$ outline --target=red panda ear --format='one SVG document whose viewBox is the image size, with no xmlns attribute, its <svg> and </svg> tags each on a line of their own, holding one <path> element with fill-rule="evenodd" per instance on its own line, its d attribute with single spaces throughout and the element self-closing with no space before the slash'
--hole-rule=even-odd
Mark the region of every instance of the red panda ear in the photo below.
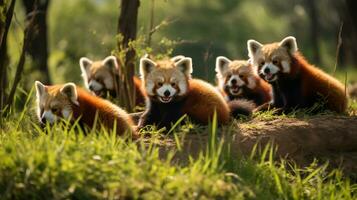
<svg viewBox="0 0 357 200">
<path fill-rule="evenodd" d="M 77 91 L 76 87 L 74 83 L 68 83 L 64 85 L 60 90 L 60 92 L 68 97 L 75 105 L 79 105 Z"/>
<path fill-rule="evenodd" d="M 105 58 L 102 63 L 103 63 L 103 65 L 107 67 L 111 70 L 114 70 L 115 73 L 118 69 L 119 71 L 118 61 L 117 63 L 117 58 L 114 56 L 109 56 Z"/>
<path fill-rule="evenodd" d="M 169 59 L 175 63 L 179 61 L 184 58 L 186 57 L 182 55 L 178 55 L 173 57 L 171 59 Z"/>
<path fill-rule="evenodd" d="M 144 77 L 153 70 L 156 65 L 156 63 L 150 59 L 145 57 L 144 57 L 140 59 L 140 74 L 143 78 Z"/>
<path fill-rule="evenodd" d="M 175 66 L 181 70 L 186 76 L 191 76 L 192 71 L 193 73 L 192 63 L 192 59 L 188 57 L 186 57 L 182 59 L 175 63 Z"/>
<path fill-rule="evenodd" d="M 247 42 L 248 54 L 249 58 L 253 58 L 257 52 L 263 45 L 260 43 L 254 40 L 248 40 Z"/>
<path fill-rule="evenodd" d="M 85 57 L 81 57 L 83 58 L 80 58 L 79 62 L 82 72 L 86 72 L 87 73 L 93 62 L 89 59 Z"/>
<path fill-rule="evenodd" d="M 298 52 L 297 41 L 296 43 L 296 38 L 292 36 L 291 36 L 284 38 L 279 44 L 279 46 L 286 48 L 289 52 L 289 53 L 294 54 L 297 50 Z"/>
<path fill-rule="evenodd" d="M 229 65 L 232 61 L 227 58 L 223 56 L 220 56 L 216 58 L 216 65 L 215 70 L 217 74 L 222 75 L 229 67 Z"/>
<path fill-rule="evenodd" d="M 39 81 L 35 81 L 36 95 L 37 98 L 40 98 L 46 91 L 46 86 Z"/>
<path fill-rule="evenodd" d="M 142 56 L 142 58 L 146 58 L 151 59 L 152 57 L 150 54 L 146 53 Z"/>
<path fill-rule="evenodd" d="M 80 66 L 82 74 L 82 76 L 84 79 L 85 83 L 87 82 L 89 74 L 89 70 L 93 62 L 89 59 L 85 57 L 82 57 L 79 61 Z"/>
</svg>

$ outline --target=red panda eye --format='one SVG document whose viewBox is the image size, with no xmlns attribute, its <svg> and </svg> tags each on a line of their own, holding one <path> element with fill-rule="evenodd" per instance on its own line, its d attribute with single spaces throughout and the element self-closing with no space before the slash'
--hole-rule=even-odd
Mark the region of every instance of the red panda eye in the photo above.
<svg viewBox="0 0 357 200">
<path fill-rule="evenodd" d="M 162 82 L 158 82 L 157 84 L 159 87 L 163 86 L 163 83 Z"/>
<path fill-rule="evenodd" d="M 240 78 L 244 78 L 244 75 L 239 75 Z"/>
<path fill-rule="evenodd" d="M 171 84 L 172 87 L 175 87 L 176 85 L 175 81 L 174 83 L 173 81 Z"/>
<path fill-rule="evenodd" d="M 57 108 L 51 108 L 51 111 L 52 113 L 56 113 L 60 110 Z"/>
<path fill-rule="evenodd" d="M 261 61 L 263 62 L 260 62 L 260 66 L 263 66 L 265 63 L 265 61 Z"/>
<path fill-rule="evenodd" d="M 278 64 L 278 61 L 277 60 L 273 60 L 273 64 L 276 65 Z"/>
</svg>

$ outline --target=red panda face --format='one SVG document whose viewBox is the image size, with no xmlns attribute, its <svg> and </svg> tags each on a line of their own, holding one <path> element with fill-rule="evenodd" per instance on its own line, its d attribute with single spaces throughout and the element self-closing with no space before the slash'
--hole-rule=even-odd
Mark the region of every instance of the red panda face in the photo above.
<svg viewBox="0 0 357 200">
<path fill-rule="evenodd" d="M 264 79 L 269 82 L 273 82 L 277 80 L 281 74 L 288 74 L 292 72 L 291 65 L 291 56 L 298 51 L 296 40 L 295 38 L 290 36 L 284 39 L 279 43 L 275 43 L 262 45 L 258 42 L 253 40 L 248 40 L 248 46 L 249 56 L 259 75 Z"/>
<path fill-rule="evenodd" d="M 79 105 L 77 98 L 77 94 L 76 87 L 73 83 L 69 83 L 62 85 L 45 86 L 41 82 L 37 81 L 35 83 L 36 87 L 37 109 L 37 115 L 40 122 L 43 123 L 49 122 L 51 125 L 60 119 L 69 119 L 72 115 L 73 111 L 72 108 L 72 104 Z"/>
<path fill-rule="evenodd" d="M 118 70 L 118 66 L 117 62 L 116 57 L 110 56 L 101 61 L 96 61 L 94 62 L 84 57 L 80 59 L 80 65 L 83 79 L 85 83 L 86 88 L 93 92 L 96 96 L 105 97 L 108 91 L 114 90 L 114 83 L 115 85 L 114 77 Z"/>
<path fill-rule="evenodd" d="M 248 61 L 240 60 L 232 61 L 225 57 L 219 56 L 216 60 L 216 74 L 218 81 L 220 89 L 232 96 L 238 96 L 243 92 L 243 87 L 247 87 L 253 90 L 256 86 L 256 75 L 253 68 Z"/>
<path fill-rule="evenodd" d="M 155 62 L 147 58 L 142 58 L 140 61 L 140 73 L 142 78 L 143 86 L 150 99 L 164 103 L 168 103 L 174 101 L 178 98 L 185 95 L 188 90 L 188 81 L 191 75 L 192 71 L 192 62 L 191 58 L 187 58 L 183 57 L 179 58 L 175 57 L 170 60 L 162 60 Z"/>
</svg>

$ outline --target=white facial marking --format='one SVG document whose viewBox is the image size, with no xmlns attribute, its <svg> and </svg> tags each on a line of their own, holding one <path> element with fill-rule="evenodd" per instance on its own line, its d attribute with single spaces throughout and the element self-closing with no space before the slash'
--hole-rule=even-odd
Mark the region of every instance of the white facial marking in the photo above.
<svg viewBox="0 0 357 200">
<path fill-rule="evenodd" d="M 88 84 L 88 88 L 95 91 L 99 91 L 99 90 L 103 89 L 103 85 L 98 82 L 95 80 L 91 80 Z"/>
<path fill-rule="evenodd" d="M 279 72 L 279 68 L 270 62 L 268 63 L 267 63 L 261 68 L 260 73 L 265 74 L 266 74 L 265 71 L 267 69 L 269 69 L 269 73 L 272 74 L 277 74 L 275 73 Z"/>
<path fill-rule="evenodd" d="M 55 122 L 56 122 L 58 117 L 51 112 L 53 111 L 47 111 L 49 110 L 45 111 L 44 112 L 41 117 L 41 119 L 44 118 L 51 124 Z"/>
<path fill-rule="evenodd" d="M 241 80 L 238 75 L 232 75 L 228 81 L 228 86 L 234 86 L 232 84 L 232 80 L 236 80 L 238 86 L 240 86 L 240 87 L 244 85 L 245 84 L 244 81 Z"/>
<path fill-rule="evenodd" d="M 285 73 L 289 73 L 291 68 L 290 69 L 290 64 L 286 61 L 282 61 L 281 64 L 282 64 L 283 72 Z"/>
<path fill-rule="evenodd" d="M 178 86 L 180 90 L 180 91 L 178 95 L 181 96 L 185 94 L 186 94 L 188 87 L 186 82 L 184 81 L 179 81 Z"/>
<path fill-rule="evenodd" d="M 162 102 L 164 103 L 168 103 L 172 100 L 174 95 L 175 95 L 177 91 L 173 86 L 172 88 L 171 84 L 166 83 L 158 89 L 156 91 L 158 95 L 158 99 Z"/>
<path fill-rule="evenodd" d="M 70 109 L 66 108 L 65 107 L 62 111 L 63 118 L 65 119 L 69 119 L 72 113 L 72 111 Z"/>
<path fill-rule="evenodd" d="M 169 97 L 171 97 L 175 95 L 177 91 L 177 90 L 170 85 L 171 84 L 166 83 L 164 84 L 163 85 L 163 86 L 158 89 L 157 88 L 157 93 L 158 95 L 164 97 L 165 95 L 163 94 L 167 91 L 171 92 L 170 93 Z"/>
</svg>

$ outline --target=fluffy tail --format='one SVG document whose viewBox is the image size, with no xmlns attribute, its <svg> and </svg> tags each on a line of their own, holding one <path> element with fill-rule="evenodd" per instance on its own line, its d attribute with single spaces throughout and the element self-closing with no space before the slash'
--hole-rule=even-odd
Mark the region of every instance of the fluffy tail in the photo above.
<svg viewBox="0 0 357 200">
<path fill-rule="evenodd" d="M 236 100 L 230 101 L 229 100 L 228 105 L 230 109 L 231 116 L 235 118 L 238 118 L 242 116 L 251 116 L 253 111 L 256 106 L 252 101 L 245 100 L 241 99 L 243 100 Z"/>
</svg>

